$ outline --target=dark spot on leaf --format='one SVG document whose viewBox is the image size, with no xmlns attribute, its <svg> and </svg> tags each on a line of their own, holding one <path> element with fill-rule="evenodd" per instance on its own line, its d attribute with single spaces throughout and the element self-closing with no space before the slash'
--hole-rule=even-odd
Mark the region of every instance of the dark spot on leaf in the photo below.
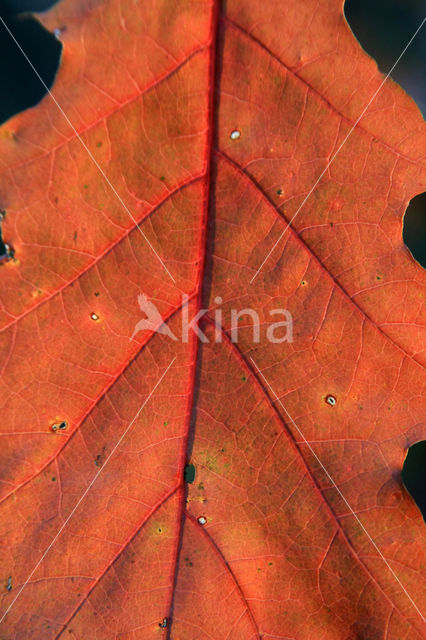
<svg viewBox="0 0 426 640">
<path fill-rule="evenodd" d="M 94 460 L 95 465 L 99 467 L 100 465 L 101 467 L 101 456 L 99 453 L 96 457 L 95 462 Z"/>
<path fill-rule="evenodd" d="M 94 294 L 97 298 L 100 294 L 99 292 L 95 292 Z"/>
<path fill-rule="evenodd" d="M 98 141 L 96 146 L 98 147 L 102 147 L 102 142 Z"/>
<path fill-rule="evenodd" d="M 159 627 L 162 628 L 167 628 L 168 626 L 168 618 L 166 617 L 164 617 L 162 621 L 159 623 Z"/>
<path fill-rule="evenodd" d="M 283 190 L 282 189 L 278 189 L 277 191 L 277 195 L 281 195 L 283 194 Z"/>
<path fill-rule="evenodd" d="M 247 376 L 242 376 L 241 380 L 242 378 L 242 382 L 243 380 L 245 382 L 247 378 L 245 377 Z"/>
<path fill-rule="evenodd" d="M 409 448 L 402 469 L 402 480 L 407 490 L 420 510 L 426 522 L 426 440 L 415 443 Z"/>
<path fill-rule="evenodd" d="M 192 464 L 187 464 L 184 471 L 184 476 L 185 482 L 192 484 L 194 482 L 196 473 L 195 466 Z"/>
<path fill-rule="evenodd" d="M 56 481 L 56 477 L 52 477 L 51 479 L 53 483 L 54 482 Z"/>
<path fill-rule="evenodd" d="M 160 178 L 161 181 L 165 181 L 165 177 L 163 174 Z"/>
</svg>

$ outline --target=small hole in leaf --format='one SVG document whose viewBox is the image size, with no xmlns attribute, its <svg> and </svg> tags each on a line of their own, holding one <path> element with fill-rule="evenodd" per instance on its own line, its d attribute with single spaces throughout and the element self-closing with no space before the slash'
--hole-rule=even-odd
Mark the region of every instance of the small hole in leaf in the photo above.
<svg viewBox="0 0 426 640">
<path fill-rule="evenodd" d="M 199 516 L 197 519 L 197 520 L 200 525 L 205 525 L 207 523 L 207 519 L 203 516 Z"/>
<path fill-rule="evenodd" d="M 12 578 L 13 577 L 9 576 L 7 581 L 6 588 L 9 593 L 12 589 Z"/>
<path fill-rule="evenodd" d="M 415 260 L 424 268 L 426 268 L 426 192 L 413 198 L 410 202 L 404 216 L 403 223 L 403 240 Z"/>
<path fill-rule="evenodd" d="M 402 480 L 407 490 L 420 510 L 426 522 L 426 440 L 413 444 L 408 450 L 402 469 Z"/>
<path fill-rule="evenodd" d="M 164 617 L 162 621 L 159 623 L 159 627 L 162 628 L 167 628 L 168 626 L 168 618 L 166 617 Z"/>
<path fill-rule="evenodd" d="M 4 243 L 1 237 L 1 231 L 0 234 L 0 264 L 3 264 L 12 260 L 15 254 L 15 251 L 11 245 L 7 243 Z"/>
<path fill-rule="evenodd" d="M 0 264 L 7 262 L 13 258 L 15 251 L 11 245 L 3 241 L 3 235 L 2 224 L 6 217 L 6 210 L 0 210 Z"/>
<path fill-rule="evenodd" d="M 238 130 L 233 130 L 230 135 L 231 140 L 238 140 L 240 138 L 241 134 L 242 133 Z"/>
<path fill-rule="evenodd" d="M 184 471 L 184 476 L 185 482 L 192 484 L 194 482 L 196 473 L 195 466 L 192 464 L 187 464 Z"/>
<path fill-rule="evenodd" d="M 325 400 L 327 404 L 333 407 L 335 406 L 337 401 L 335 397 L 334 396 L 329 394 L 329 395 L 326 396 Z"/>
<path fill-rule="evenodd" d="M 62 431 L 67 429 L 68 428 L 68 424 L 66 421 L 63 421 L 59 422 L 52 424 L 51 429 L 52 431 L 56 431 L 60 430 Z"/>
<path fill-rule="evenodd" d="M 93 321 L 95 321 L 99 320 L 99 315 L 93 312 L 92 312 L 90 316 Z"/>
</svg>

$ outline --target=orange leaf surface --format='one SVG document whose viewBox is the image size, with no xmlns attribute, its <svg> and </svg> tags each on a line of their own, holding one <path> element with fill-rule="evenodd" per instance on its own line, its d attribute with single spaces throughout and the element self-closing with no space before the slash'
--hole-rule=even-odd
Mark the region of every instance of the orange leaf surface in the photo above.
<svg viewBox="0 0 426 640">
<path fill-rule="evenodd" d="M 1 265 L 1 461 L 0 547 L 2 640 L 108 639 L 231 640 L 407 640 L 424 638 L 424 529 L 420 512 L 402 485 L 400 473 L 407 448 L 424 434 L 425 274 L 402 243 L 402 218 L 409 199 L 424 189 L 424 123 L 412 100 L 379 73 L 375 63 L 363 52 L 346 23 L 340 1 L 213 0 L 63 0 L 40 18 L 48 30 L 60 29 L 64 52 L 51 97 L 0 126 L 0 207 L 8 212 L 1 228 L 16 257 Z M 293 316 L 293 341 L 268 341 L 274 309 L 287 309 Z M 243 316 L 235 343 L 231 340 L 231 311 L 251 308 L 259 315 L 260 342 L 255 342 L 250 317 Z M 181 339 L 181 319 L 209 309 L 199 322 L 207 342 L 190 331 L 187 343 Z M 135 329 L 152 303 L 166 322 L 161 331 Z"/>
</svg>

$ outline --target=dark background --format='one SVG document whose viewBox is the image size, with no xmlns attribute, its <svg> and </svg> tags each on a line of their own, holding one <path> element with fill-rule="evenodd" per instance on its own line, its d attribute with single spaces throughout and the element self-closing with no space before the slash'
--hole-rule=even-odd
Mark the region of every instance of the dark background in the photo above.
<svg viewBox="0 0 426 640">
<path fill-rule="evenodd" d="M 381 71 L 387 73 L 421 23 L 424 16 L 424 2 L 419 0 L 348 0 L 345 4 L 345 14 L 353 32 L 363 47 L 376 61 Z M 62 47 L 59 40 L 52 34 L 48 32 L 34 19 L 22 12 L 42 11 L 56 4 L 51 0 L 0 0 L 0 14 L 49 88 L 51 87 L 59 64 Z M 0 124 L 15 114 L 38 103 L 47 92 L 1 23 L 0 26 Z M 424 116 L 426 112 L 426 90 L 425 77 L 426 55 L 426 24 L 410 46 L 391 75 L 415 100 Z M 426 268 L 426 194 L 421 194 L 411 201 L 404 218 L 404 241 L 418 262 Z M 426 441 L 411 447 L 402 472 L 403 481 L 426 517 Z"/>
</svg>

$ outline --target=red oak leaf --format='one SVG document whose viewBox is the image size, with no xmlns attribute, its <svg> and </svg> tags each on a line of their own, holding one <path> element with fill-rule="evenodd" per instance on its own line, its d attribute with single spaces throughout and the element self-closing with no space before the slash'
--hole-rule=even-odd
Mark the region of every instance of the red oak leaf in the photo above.
<svg viewBox="0 0 426 640">
<path fill-rule="evenodd" d="M 402 243 L 402 218 L 409 199 L 424 189 L 424 123 L 414 103 L 363 52 L 346 23 L 340 1 L 252 0 L 64 0 L 39 18 L 49 30 L 59 29 L 64 51 L 51 97 L 0 127 L 0 208 L 7 211 L 1 235 L 16 253 L 1 265 L 1 559 L 2 640 L 106 639 L 233 640 L 388 640 L 424 638 L 422 586 L 424 529 L 420 513 L 401 483 L 401 468 L 407 448 L 424 434 L 425 274 Z M 284 310 L 292 317 L 292 334 L 276 324 Z"/>
</svg>

